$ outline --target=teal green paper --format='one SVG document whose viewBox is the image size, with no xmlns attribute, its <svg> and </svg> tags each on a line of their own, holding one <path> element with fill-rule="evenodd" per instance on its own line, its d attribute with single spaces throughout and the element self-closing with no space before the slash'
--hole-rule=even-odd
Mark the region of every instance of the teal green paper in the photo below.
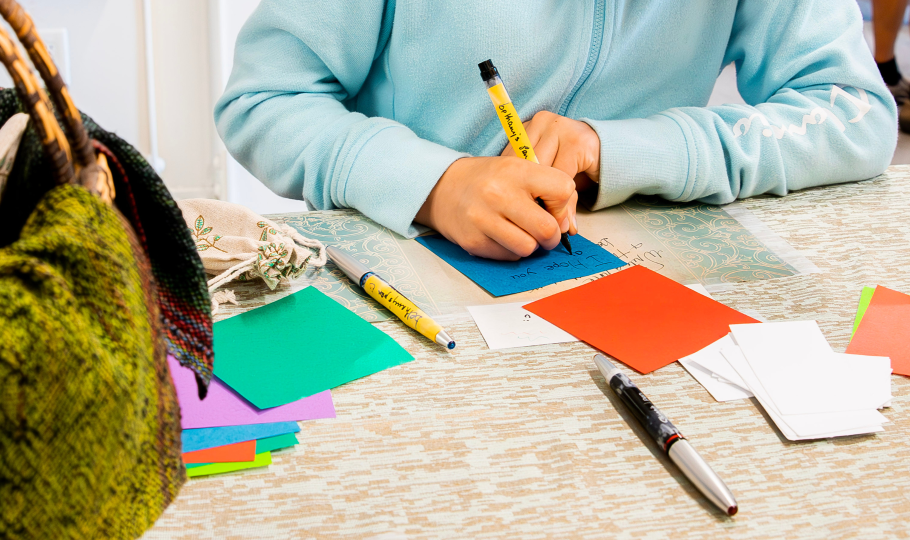
<svg viewBox="0 0 910 540">
<path fill-rule="evenodd" d="M 238 315 L 214 324 L 215 375 L 258 408 L 262 409 L 283 405 L 397 365 L 413 360 L 412 356 L 391 338 L 313 287 L 308 287 L 303 290 L 262 307 Z"/>
<path fill-rule="evenodd" d="M 855 334 L 860 324 L 866 310 L 870 303 L 876 287 L 864 287 L 861 293 L 857 312 L 856 314 L 851 337 Z"/>
<path fill-rule="evenodd" d="M 258 454 L 268 451 L 276 450 L 293 446 L 298 444 L 298 441 L 294 433 L 285 434 L 257 440 L 255 453 Z"/>
</svg>

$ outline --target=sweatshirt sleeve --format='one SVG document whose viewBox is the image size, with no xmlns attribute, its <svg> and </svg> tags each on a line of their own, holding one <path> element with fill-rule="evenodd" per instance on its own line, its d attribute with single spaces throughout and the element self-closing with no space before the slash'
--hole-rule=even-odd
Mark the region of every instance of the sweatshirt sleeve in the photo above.
<svg viewBox="0 0 910 540">
<path fill-rule="evenodd" d="M 758 1 L 740 0 L 723 64 L 735 63 L 738 89 L 748 105 L 673 108 L 648 118 L 608 121 L 582 119 L 593 127 L 601 139 L 601 180 L 592 207 L 597 209 L 620 203 L 636 193 L 658 195 L 677 201 L 698 200 L 716 205 L 764 193 L 784 195 L 791 190 L 871 178 L 883 172 L 892 158 L 897 136 L 895 103 L 879 74 L 863 36 L 860 12 L 853 0 Z"/>
<path fill-rule="evenodd" d="M 391 30 L 392 2 L 333 0 L 306 2 L 263 0 L 241 31 L 236 46 L 233 69 L 225 91 L 214 107 L 216 126 L 230 153 L 249 171 L 279 195 L 291 198 L 304 198 L 317 209 L 356 208 L 375 221 L 403 235 L 416 235 L 412 220 L 449 164 L 466 155 L 423 139 L 402 124 L 386 118 L 366 116 L 346 109 L 345 102 L 356 96 L 388 40 Z"/>
</svg>

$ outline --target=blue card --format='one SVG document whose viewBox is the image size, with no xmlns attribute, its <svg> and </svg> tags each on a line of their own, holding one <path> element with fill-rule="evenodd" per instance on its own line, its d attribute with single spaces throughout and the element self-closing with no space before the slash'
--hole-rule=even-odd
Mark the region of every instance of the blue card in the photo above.
<svg viewBox="0 0 910 540">
<path fill-rule="evenodd" d="M 582 277 L 621 267 L 627 264 L 600 246 L 578 235 L 569 237 L 574 252 L 570 254 L 561 244 L 549 251 L 539 249 L 529 257 L 514 261 L 499 261 L 472 256 L 459 246 L 450 242 L 441 235 L 421 236 L 415 239 L 457 270 L 494 296 L 503 296 L 528 291 L 566 280 Z"/>
<path fill-rule="evenodd" d="M 295 421 L 283 422 L 210 428 L 191 429 L 183 430 L 182 435 L 182 453 L 264 438 L 289 433 L 299 432 L 300 428 Z"/>
</svg>

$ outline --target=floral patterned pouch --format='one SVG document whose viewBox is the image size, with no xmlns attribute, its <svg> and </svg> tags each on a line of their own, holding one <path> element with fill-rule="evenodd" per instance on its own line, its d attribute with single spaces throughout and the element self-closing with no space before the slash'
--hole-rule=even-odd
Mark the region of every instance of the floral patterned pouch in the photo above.
<svg viewBox="0 0 910 540">
<path fill-rule="evenodd" d="M 325 246 L 317 240 L 306 238 L 289 226 L 277 224 L 256 214 L 242 205 L 211 199 L 186 199 L 177 202 L 196 243 L 196 247 L 207 273 L 217 275 L 208 281 L 209 291 L 212 295 L 212 314 L 217 312 L 219 304 L 226 301 L 236 303 L 232 290 L 215 292 L 220 287 L 236 279 L 242 281 L 260 278 L 273 290 L 282 279 L 292 280 L 303 274 L 308 266 L 320 267 L 326 264 Z"/>
</svg>

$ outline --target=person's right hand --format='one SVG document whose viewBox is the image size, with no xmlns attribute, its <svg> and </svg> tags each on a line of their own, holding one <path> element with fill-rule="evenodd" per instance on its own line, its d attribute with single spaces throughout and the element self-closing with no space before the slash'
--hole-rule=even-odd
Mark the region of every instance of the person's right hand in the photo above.
<svg viewBox="0 0 910 540">
<path fill-rule="evenodd" d="M 561 171 L 515 157 L 469 157 L 456 160 L 441 177 L 416 216 L 415 221 L 431 227 L 475 256 L 504 260 L 514 260 L 531 255 L 539 246 L 549 250 L 557 246 L 562 232 L 576 233 L 575 216 L 577 197 L 574 180 Z M 544 201 L 546 209 L 540 207 L 536 201 L 538 197 Z"/>
</svg>

